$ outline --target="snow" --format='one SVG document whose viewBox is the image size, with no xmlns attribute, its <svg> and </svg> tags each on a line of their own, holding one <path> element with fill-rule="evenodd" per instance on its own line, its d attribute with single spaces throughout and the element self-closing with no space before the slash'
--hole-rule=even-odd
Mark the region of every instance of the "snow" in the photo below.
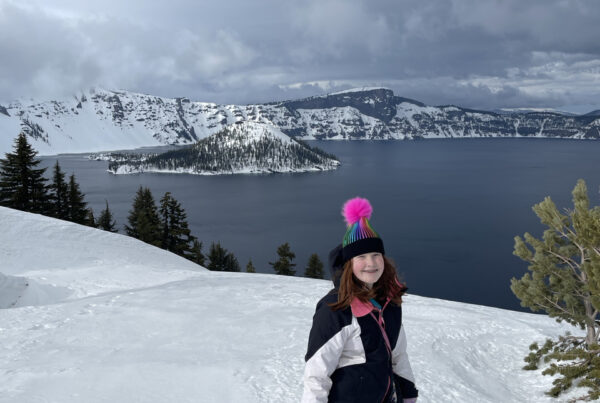
<svg viewBox="0 0 600 403">
<path fill-rule="evenodd" d="M 288 136 L 279 129 L 279 128 L 272 124 L 262 123 L 250 121 L 234 124 L 229 126 L 234 134 L 241 134 L 248 137 L 248 142 L 254 142 L 264 138 L 275 138 L 281 140 L 284 145 L 296 143 Z"/>
<path fill-rule="evenodd" d="M 300 400 L 307 338 L 316 301 L 330 289 L 330 281 L 260 274 L 210 272 L 182 258 L 127 237 L 53 219 L 0 207 L 0 294 L 5 308 L 17 294 L 29 293 L 27 306 L 0 309 L 0 403 L 74 402 L 296 402 Z M 550 387 L 552 378 L 542 376 L 539 371 L 521 371 L 529 343 L 564 333 L 569 328 L 543 316 L 409 295 L 403 305 L 409 352 L 420 392 L 419 402 L 555 402 L 542 393 Z"/>
<path fill-rule="evenodd" d="M 443 112 L 440 108 L 428 106 L 420 106 L 412 103 L 406 102 L 402 102 L 397 105 L 397 111 L 396 118 L 400 119 L 404 118 L 408 120 L 413 127 L 418 128 L 419 124 L 413 119 L 414 115 L 424 114 L 432 116 L 440 116 Z"/>
</svg>

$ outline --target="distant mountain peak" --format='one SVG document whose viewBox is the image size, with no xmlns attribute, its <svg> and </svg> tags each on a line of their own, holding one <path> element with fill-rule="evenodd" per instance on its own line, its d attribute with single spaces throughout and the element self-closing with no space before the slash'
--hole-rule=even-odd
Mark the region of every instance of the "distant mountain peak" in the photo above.
<svg viewBox="0 0 600 403">
<path fill-rule="evenodd" d="M 391 89 L 384 87 L 354 87 L 356 88 L 352 88 L 344 90 L 334 92 L 326 94 L 325 96 L 329 96 L 340 95 L 356 93 L 365 92 L 375 92 L 384 91 L 393 92 Z"/>
<path fill-rule="evenodd" d="M 600 116 L 600 109 L 596 110 L 594 110 L 583 115 L 584 116 Z"/>
<path fill-rule="evenodd" d="M 366 88 L 356 88 L 337 92 L 325 95 L 305 98 L 303 99 L 282 102 L 281 105 L 285 107 L 293 113 L 300 109 L 321 109 L 344 108 L 355 108 L 363 114 L 370 116 L 388 123 L 396 114 L 396 104 L 406 100 L 395 96 L 392 90 L 380 87 L 368 87 Z"/>
<path fill-rule="evenodd" d="M 493 111 L 502 114 L 517 114 L 538 113 L 551 113 L 568 116 L 576 116 L 576 114 L 559 110 L 552 108 L 545 108 L 522 107 L 518 108 L 501 108 Z"/>
</svg>

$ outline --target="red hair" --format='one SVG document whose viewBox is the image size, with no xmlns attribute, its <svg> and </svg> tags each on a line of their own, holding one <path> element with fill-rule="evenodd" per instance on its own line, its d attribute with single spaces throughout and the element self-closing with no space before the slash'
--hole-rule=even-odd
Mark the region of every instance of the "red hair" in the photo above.
<svg viewBox="0 0 600 403">
<path fill-rule="evenodd" d="M 344 264 L 340 280 L 340 284 L 338 292 L 338 302 L 329 305 L 334 310 L 344 309 L 349 306 L 354 298 L 359 298 L 361 301 L 366 302 L 373 298 L 385 301 L 388 297 L 394 303 L 399 306 L 402 302 L 402 296 L 407 287 L 398 280 L 395 265 L 391 260 L 384 256 L 384 270 L 379 280 L 375 283 L 371 289 L 366 288 L 364 284 L 353 274 L 352 263 L 352 259 L 348 261 Z"/>
</svg>

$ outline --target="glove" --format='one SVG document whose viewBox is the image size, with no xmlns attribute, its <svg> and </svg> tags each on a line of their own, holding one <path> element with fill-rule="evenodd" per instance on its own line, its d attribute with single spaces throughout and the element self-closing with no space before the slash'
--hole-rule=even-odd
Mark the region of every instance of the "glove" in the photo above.
<svg viewBox="0 0 600 403">
<path fill-rule="evenodd" d="M 417 402 L 417 398 L 416 397 L 414 398 L 403 399 L 403 403 L 415 403 Z"/>
</svg>

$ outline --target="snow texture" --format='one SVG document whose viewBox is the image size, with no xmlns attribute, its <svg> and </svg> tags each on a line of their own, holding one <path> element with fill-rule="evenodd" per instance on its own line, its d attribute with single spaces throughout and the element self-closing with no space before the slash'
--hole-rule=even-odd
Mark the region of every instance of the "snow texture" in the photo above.
<svg viewBox="0 0 600 403">
<path fill-rule="evenodd" d="M 303 359 L 315 304 L 330 288 L 330 281 L 262 274 L 210 272 L 182 258 L 128 237 L 45 217 L 0 207 L 0 292 L 2 296 L 0 314 L 0 403 L 201 402 L 298 402 L 302 392 Z M 552 379 L 541 375 L 540 371 L 522 371 L 523 359 L 531 342 L 564 333 L 567 328 L 544 316 L 409 295 L 403 305 L 409 352 L 420 392 L 419 402 L 555 402 L 542 393 L 550 387 Z"/>
</svg>

